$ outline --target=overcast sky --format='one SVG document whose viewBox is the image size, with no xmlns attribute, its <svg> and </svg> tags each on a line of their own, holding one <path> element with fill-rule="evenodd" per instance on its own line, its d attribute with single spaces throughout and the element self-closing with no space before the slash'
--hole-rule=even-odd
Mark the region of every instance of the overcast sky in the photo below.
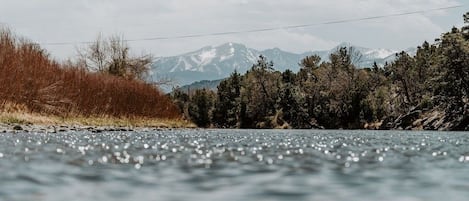
<svg viewBox="0 0 469 201">
<path fill-rule="evenodd" d="M 133 39 L 214 33 L 229 31 L 238 31 L 303 24 L 312 24 L 337 20 L 376 16 L 466 4 L 465 0 L 294 0 L 131 0 L 75 0 L 71 1 L 57 0 L 0 0 L 0 23 L 6 25 L 16 33 L 38 43 L 70 42 L 93 41 L 99 33 L 106 35 L 121 34 L 127 39 Z M 374 48 L 389 48 L 399 50 L 417 46 L 425 40 L 432 41 L 443 32 L 448 31 L 453 25 L 462 26 L 462 14 L 469 10 L 467 5 L 461 8 L 388 18 L 352 22 L 341 24 L 322 25 L 304 28 L 208 37 L 130 42 L 132 50 L 137 53 L 150 53 L 156 56 L 166 56 L 179 54 L 209 45 L 217 45 L 227 42 L 238 42 L 259 50 L 276 47 L 297 53 L 311 50 L 322 50 L 331 48 L 342 42 L 349 42 L 356 45 Z M 77 47 L 84 46 L 77 44 L 59 46 L 43 45 L 54 57 L 61 59 L 75 56 Z"/>
</svg>

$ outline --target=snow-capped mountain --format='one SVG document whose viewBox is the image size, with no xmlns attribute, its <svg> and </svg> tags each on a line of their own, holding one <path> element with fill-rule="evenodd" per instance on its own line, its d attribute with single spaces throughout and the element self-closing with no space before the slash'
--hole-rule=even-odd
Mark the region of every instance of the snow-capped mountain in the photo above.
<svg viewBox="0 0 469 201">
<path fill-rule="evenodd" d="M 249 48 L 241 44 L 231 43 L 227 43 L 216 47 L 209 46 L 201 49 L 178 56 L 157 58 L 152 67 L 153 74 L 161 75 L 165 75 L 176 80 L 179 85 L 183 85 L 197 81 L 204 80 L 211 80 L 220 79 L 226 77 L 236 69 L 241 72 L 246 70 L 250 67 L 257 61 L 257 57 L 262 53 L 254 49 Z"/>
<path fill-rule="evenodd" d="M 246 47 L 245 45 L 236 43 L 226 43 L 219 46 L 208 46 L 195 51 L 177 56 L 157 58 L 152 67 L 152 74 L 155 75 L 169 77 L 175 80 L 180 86 L 203 80 L 212 80 L 221 79 L 227 77 L 236 69 L 238 72 L 243 73 L 249 69 L 257 60 L 259 55 L 263 55 L 269 60 L 273 61 L 275 69 L 281 71 L 289 69 L 295 72 L 299 70 L 299 63 L 304 57 L 312 55 L 319 55 L 324 61 L 328 60 L 330 54 L 336 51 L 341 47 L 352 47 L 354 51 L 357 51 L 361 58 L 356 65 L 362 67 L 371 67 L 375 61 L 382 66 L 385 62 L 389 62 L 395 59 L 395 54 L 397 51 L 385 49 L 373 49 L 360 47 L 347 43 L 342 43 L 336 47 L 330 50 L 320 51 L 311 51 L 299 54 L 284 51 L 278 48 L 269 49 L 261 51 Z M 413 49 L 409 49 L 408 52 L 412 53 Z"/>
</svg>

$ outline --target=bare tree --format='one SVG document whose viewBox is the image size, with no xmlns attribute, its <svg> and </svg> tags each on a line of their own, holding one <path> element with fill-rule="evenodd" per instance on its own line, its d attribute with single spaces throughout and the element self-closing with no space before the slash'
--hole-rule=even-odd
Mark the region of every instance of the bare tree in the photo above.
<svg viewBox="0 0 469 201">
<path fill-rule="evenodd" d="M 80 58 L 80 64 L 84 65 L 89 70 L 95 72 L 104 73 L 129 79 L 135 79 L 144 80 L 147 78 L 153 59 L 153 55 L 132 56 L 129 54 L 130 48 L 125 40 L 119 36 L 112 36 L 108 38 L 105 38 L 100 34 L 95 41 L 83 50 L 77 50 Z"/>
</svg>

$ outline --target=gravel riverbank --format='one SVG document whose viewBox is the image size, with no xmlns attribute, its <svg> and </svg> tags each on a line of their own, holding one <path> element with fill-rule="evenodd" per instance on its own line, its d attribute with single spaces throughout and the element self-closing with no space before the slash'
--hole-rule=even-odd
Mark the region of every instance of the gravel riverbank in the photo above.
<svg viewBox="0 0 469 201">
<path fill-rule="evenodd" d="M 13 124 L 4 124 L 0 123 L 0 133 L 24 132 L 33 133 L 58 133 L 62 132 L 85 131 L 89 131 L 95 133 L 107 132 L 118 131 L 149 131 L 156 130 L 171 129 L 169 128 L 145 127 L 123 127 L 117 126 L 119 127 L 111 126 L 94 126 L 72 125 L 37 125 L 31 124 L 27 125 Z"/>
</svg>

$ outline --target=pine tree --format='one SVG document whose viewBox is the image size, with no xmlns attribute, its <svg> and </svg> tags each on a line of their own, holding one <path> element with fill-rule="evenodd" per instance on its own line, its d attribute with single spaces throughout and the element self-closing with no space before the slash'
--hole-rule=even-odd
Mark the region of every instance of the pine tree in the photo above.
<svg viewBox="0 0 469 201">
<path fill-rule="evenodd" d="M 199 89 L 195 91 L 195 93 L 191 98 L 191 103 L 189 106 L 189 114 L 193 122 L 197 124 L 197 126 L 202 127 L 206 127 L 210 126 L 210 111 L 212 107 L 211 97 L 210 96 L 209 91 L 208 93 L 206 89 Z"/>
<path fill-rule="evenodd" d="M 466 40 L 469 40 L 469 12 L 468 12 L 464 14 L 463 17 L 465 25 L 465 26 L 462 27 L 462 31 L 463 35 Z"/>
<path fill-rule="evenodd" d="M 414 95 L 415 89 L 416 74 L 415 67 L 415 60 L 409 55 L 405 52 L 401 52 L 396 54 L 397 58 L 389 67 L 389 71 L 391 80 L 393 81 L 396 86 L 396 91 L 400 100 L 397 104 L 400 105 L 397 107 L 403 110 L 400 112 L 406 112 L 411 106 L 415 105 L 415 99 Z"/>
<path fill-rule="evenodd" d="M 232 128 L 237 127 L 239 119 L 240 96 L 241 86 L 241 76 L 236 70 L 230 77 L 220 83 L 218 87 L 217 94 L 217 99 L 215 104 L 215 108 L 213 116 L 213 121 L 217 127 Z"/>
<path fill-rule="evenodd" d="M 245 113 L 243 124 L 245 125 L 250 124 L 254 127 L 269 127 L 270 123 L 267 121 L 277 114 L 277 108 L 276 104 L 279 96 L 280 80 L 280 73 L 273 70 L 273 63 L 267 61 L 266 57 L 260 56 L 258 61 L 251 68 L 246 74 L 243 79 L 241 97 L 241 101 L 246 108 L 242 108 Z"/>
<path fill-rule="evenodd" d="M 438 93 L 445 96 L 452 98 L 459 104 L 463 104 L 463 99 L 469 95 L 469 41 L 465 39 L 463 35 L 457 28 L 453 28 L 453 30 L 449 33 L 444 34 L 439 47 L 441 52 L 442 58 L 440 61 L 440 63 L 442 70 L 442 75 L 438 81 L 441 83 Z"/>
</svg>

